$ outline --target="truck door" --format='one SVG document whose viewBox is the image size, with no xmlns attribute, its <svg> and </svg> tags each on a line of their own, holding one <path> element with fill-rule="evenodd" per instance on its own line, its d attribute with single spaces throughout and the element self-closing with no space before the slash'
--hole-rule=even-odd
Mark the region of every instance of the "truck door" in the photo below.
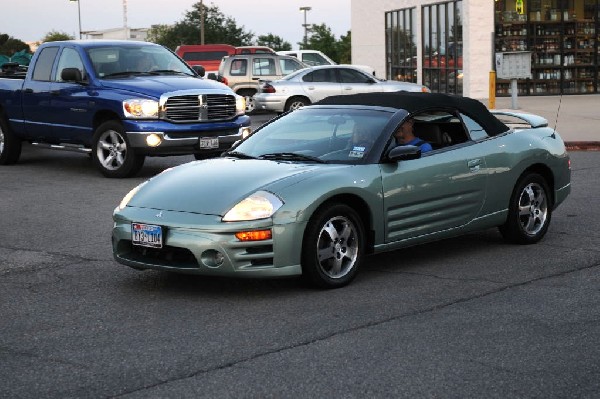
<svg viewBox="0 0 600 399">
<path fill-rule="evenodd" d="M 24 128 L 28 137 L 35 139 L 48 137 L 50 130 L 50 121 L 52 118 L 50 104 L 50 96 L 51 78 L 52 70 L 56 56 L 59 49 L 58 45 L 42 48 L 34 63 L 30 78 L 26 80 L 23 87 L 22 102 L 24 124 Z"/>
<path fill-rule="evenodd" d="M 87 74 L 79 53 L 74 48 L 64 47 L 59 56 L 58 62 L 51 85 L 50 107 L 51 111 L 49 116 L 52 127 L 52 135 L 62 143 L 89 143 L 92 135 L 91 128 L 93 124 L 91 110 L 94 106 L 94 102 L 89 92 Z M 61 74 L 64 68 L 76 68 L 81 72 L 82 82 L 63 81 Z"/>
</svg>

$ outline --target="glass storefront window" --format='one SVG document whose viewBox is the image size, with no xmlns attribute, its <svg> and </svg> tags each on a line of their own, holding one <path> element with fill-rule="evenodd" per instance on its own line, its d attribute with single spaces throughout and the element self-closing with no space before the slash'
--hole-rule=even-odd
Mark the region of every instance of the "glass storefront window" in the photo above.
<svg viewBox="0 0 600 399">
<path fill-rule="evenodd" d="M 416 83 L 417 79 L 416 69 L 417 65 L 416 61 L 415 14 L 415 8 L 408 8 L 385 13 L 386 29 L 386 73 L 387 79 L 411 82 Z"/>
<path fill-rule="evenodd" d="M 600 0 L 531 0 L 523 1 L 523 8 L 519 8 L 519 0 L 497 0 L 495 4 L 495 52 L 520 51 L 531 51 L 532 78 L 518 81 L 519 94 L 534 95 L 577 94 L 597 93 L 600 75 L 598 64 L 600 60 L 600 54 L 598 30 L 598 19 Z M 510 81 L 497 80 L 496 91 L 498 95 L 510 95 Z"/>
<path fill-rule="evenodd" d="M 458 0 L 422 6 L 422 33 L 423 41 L 422 45 L 423 57 L 423 84 L 430 88 L 432 92 L 438 92 L 462 94 L 462 17 L 462 1 Z"/>
</svg>

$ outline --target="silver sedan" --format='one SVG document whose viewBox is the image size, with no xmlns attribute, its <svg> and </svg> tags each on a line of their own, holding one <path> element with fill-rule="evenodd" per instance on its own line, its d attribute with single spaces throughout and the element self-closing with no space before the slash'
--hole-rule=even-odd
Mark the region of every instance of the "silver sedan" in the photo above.
<svg viewBox="0 0 600 399">
<path fill-rule="evenodd" d="M 256 105 L 256 109 L 277 112 L 286 112 L 316 102 L 333 95 L 344 95 L 373 92 L 394 92 L 398 91 L 417 92 L 430 92 L 427 87 L 414 83 L 382 80 L 366 73 L 361 68 L 348 65 L 323 65 L 300 70 L 286 76 L 279 80 L 263 82 L 258 93 L 254 97 Z"/>
</svg>

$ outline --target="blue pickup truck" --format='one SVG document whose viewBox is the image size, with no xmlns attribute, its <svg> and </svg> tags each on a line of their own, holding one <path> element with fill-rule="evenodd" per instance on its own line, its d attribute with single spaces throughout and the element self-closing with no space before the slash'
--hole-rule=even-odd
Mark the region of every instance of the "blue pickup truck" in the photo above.
<svg viewBox="0 0 600 399">
<path fill-rule="evenodd" d="M 18 162 L 23 141 L 52 148 L 80 151 L 90 154 L 94 163 L 103 175 L 110 177 L 126 177 L 135 175 L 141 168 L 146 156 L 159 156 L 192 154 L 198 159 L 218 155 L 237 141 L 250 133 L 250 118 L 245 114 L 245 100 L 223 84 L 203 78 L 202 68 L 192 69 L 171 51 L 159 45 L 134 41 L 63 41 L 45 43 L 38 48 L 27 71 L 21 72 L 5 64 L 0 75 L 0 166 Z"/>
</svg>

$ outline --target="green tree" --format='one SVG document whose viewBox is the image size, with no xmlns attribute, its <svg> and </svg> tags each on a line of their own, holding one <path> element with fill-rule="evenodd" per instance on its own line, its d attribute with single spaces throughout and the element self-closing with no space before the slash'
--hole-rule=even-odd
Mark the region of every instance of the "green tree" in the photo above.
<svg viewBox="0 0 600 399">
<path fill-rule="evenodd" d="M 285 51 L 293 49 L 289 42 L 285 41 L 279 36 L 274 35 L 270 33 L 268 34 L 259 36 L 257 40 L 257 45 L 262 46 L 266 46 L 271 48 L 276 51 Z"/>
<path fill-rule="evenodd" d="M 323 52 L 333 60 L 339 63 L 340 57 L 338 53 L 339 50 L 336 39 L 331 30 L 327 25 L 323 24 L 317 25 L 318 24 L 313 24 L 310 30 L 310 35 L 307 42 L 307 46 L 304 46 L 303 42 L 297 43 L 300 45 L 300 49 L 306 49 L 317 50 Z"/>
<path fill-rule="evenodd" d="M 73 40 L 74 38 L 73 36 L 68 34 L 64 32 L 59 32 L 54 30 L 49 32 L 40 40 L 43 42 L 63 41 L 64 40 Z"/>
<path fill-rule="evenodd" d="M 243 26 L 239 28 L 234 19 L 223 14 L 216 5 L 212 4 L 209 6 L 204 5 L 204 40 L 205 44 L 213 44 L 222 43 L 237 46 L 251 45 L 254 35 L 252 32 L 246 32 Z M 191 11 L 187 11 L 183 20 L 170 27 L 163 25 L 159 25 L 151 28 L 148 36 L 149 40 L 173 49 L 182 44 L 201 44 L 201 2 L 193 4 Z"/>
<path fill-rule="evenodd" d="M 351 64 L 351 31 L 348 31 L 346 36 L 342 35 L 340 36 L 340 40 L 336 43 L 337 47 L 337 53 L 340 58 L 336 61 L 342 64 Z"/>
<path fill-rule="evenodd" d="M 14 53 L 25 50 L 25 51 L 30 52 L 30 47 L 24 42 L 18 39 L 13 38 L 7 34 L 0 34 L 0 54 L 2 54 L 11 57 Z"/>
</svg>

